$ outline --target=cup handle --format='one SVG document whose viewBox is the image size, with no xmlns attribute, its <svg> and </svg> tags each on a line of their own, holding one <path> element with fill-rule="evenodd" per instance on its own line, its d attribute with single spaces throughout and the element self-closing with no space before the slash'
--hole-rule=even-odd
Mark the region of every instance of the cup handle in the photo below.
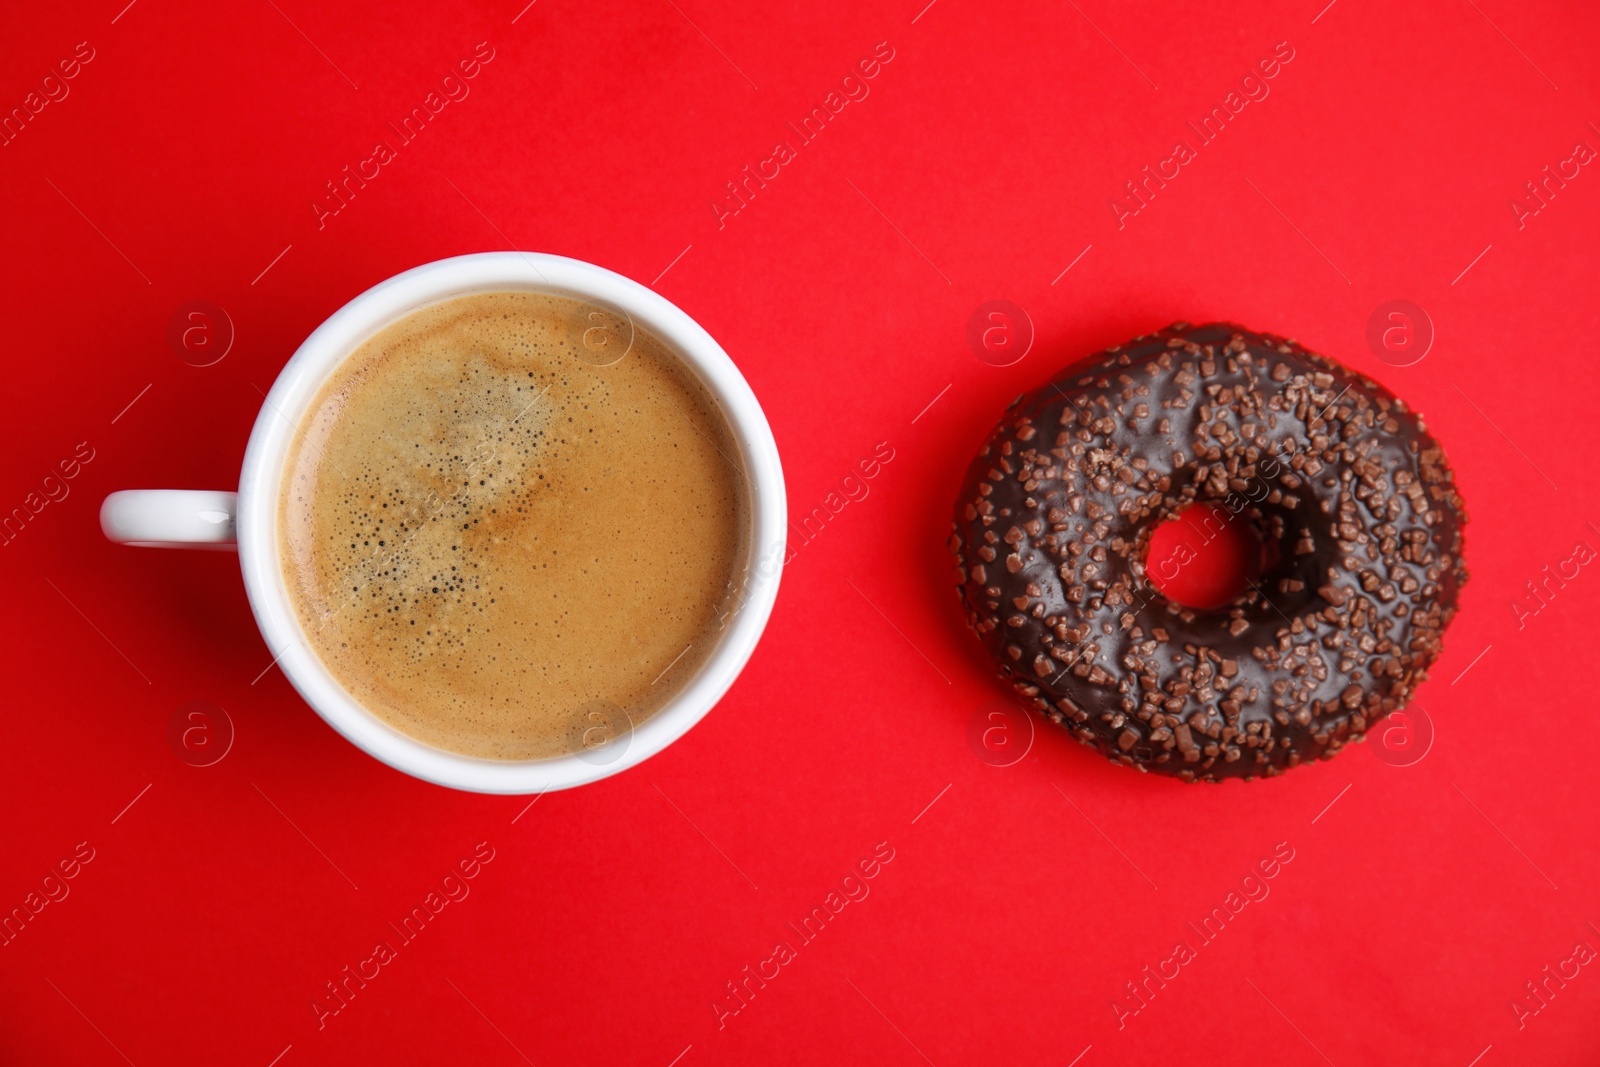
<svg viewBox="0 0 1600 1067">
<path fill-rule="evenodd" d="M 115 492 L 106 497 L 100 509 L 101 528 L 107 538 L 115 543 L 146 547 L 236 551 L 235 521 L 237 509 L 237 492 L 170 490 L 131 490 Z"/>
</svg>

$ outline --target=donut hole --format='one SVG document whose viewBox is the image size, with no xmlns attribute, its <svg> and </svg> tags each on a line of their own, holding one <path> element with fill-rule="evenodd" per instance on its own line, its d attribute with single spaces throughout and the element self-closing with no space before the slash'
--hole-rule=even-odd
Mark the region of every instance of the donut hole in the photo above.
<svg viewBox="0 0 1600 1067">
<path fill-rule="evenodd" d="M 1268 552 L 1250 520 L 1205 503 L 1195 503 L 1150 531 L 1145 573 L 1161 595 L 1182 606 L 1198 610 L 1212 610 L 1226 606 L 1243 594 L 1262 573 Z"/>
</svg>

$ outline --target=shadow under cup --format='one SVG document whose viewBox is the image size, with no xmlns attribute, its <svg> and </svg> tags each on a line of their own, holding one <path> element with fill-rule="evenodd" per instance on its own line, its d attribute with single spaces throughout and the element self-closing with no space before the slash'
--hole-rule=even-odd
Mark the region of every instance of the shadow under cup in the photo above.
<svg viewBox="0 0 1600 1067">
<path fill-rule="evenodd" d="M 747 660 L 771 610 L 784 552 L 781 470 L 765 417 L 732 362 L 684 313 L 635 283 L 574 260 L 492 253 L 463 259 L 495 276 L 374 296 L 419 272 L 404 274 L 353 301 L 307 341 L 268 397 L 273 431 L 250 439 L 257 491 L 240 493 L 240 550 L 263 631 L 290 630 L 280 665 L 316 710 L 356 744 L 409 774 L 477 792 L 540 792 L 593 781 L 659 752 L 711 709 Z M 259 482 L 276 474 L 268 516 Z M 725 532 L 719 556 L 705 534 L 720 524 Z M 258 445 L 275 450 L 275 464 L 263 463 Z"/>
</svg>

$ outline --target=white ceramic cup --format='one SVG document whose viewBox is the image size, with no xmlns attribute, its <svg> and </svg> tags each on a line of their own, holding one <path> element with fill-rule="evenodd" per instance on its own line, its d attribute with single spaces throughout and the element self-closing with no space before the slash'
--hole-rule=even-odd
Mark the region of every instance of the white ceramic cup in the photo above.
<svg viewBox="0 0 1600 1067">
<path fill-rule="evenodd" d="M 351 300 L 310 335 L 280 373 L 257 418 L 247 445 L 237 493 L 176 490 L 141 490 L 112 493 L 101 506 L 101 527 L 111 541 L 141 546 L 225 549 L 237 547 L 249 602 L 277 665 L 310 706 L 348 740 L 396 769 L 440 785 L 482 793 L 525 794 L 583 785 L 638 764 L 681 737 L 718 702 L 752 654 L 774 604 L 785 551 L 786 503 L 779 454 L 764 413 L 741 373 L 714 339 L 685 313 L 652 290 L 615 273 L 581 261 L 540 253 L 491 252 L 435 261 L 390 278 Z M 277 526 L 283 470 L 295 430 L 318 391 L 341 362 L 374 333 L 420 307 L 463 295 L 510 289 L 555 294 L 610 308 L 666 342 L 694 370 L 716 399 L 733 433 L 748 477 L 749 550 L 736 610 L 720 633 L 718 644 L 698 674 L 670 702 L 642 723 L 610 733 L 603 746 L 549 759 L 522 761 L 480 759 L 434 748 L 388 725 L 353 698 L 323 666 L 294 614 L 280 561 Z"/>
</svg>

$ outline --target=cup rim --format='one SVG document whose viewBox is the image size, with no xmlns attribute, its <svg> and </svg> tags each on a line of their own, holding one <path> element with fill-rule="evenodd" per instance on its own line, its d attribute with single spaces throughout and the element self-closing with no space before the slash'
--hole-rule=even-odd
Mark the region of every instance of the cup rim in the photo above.
<svg viewBox="0 0 1600 1067">
<path fill-rule="evenodd" d="M 237 538 L 241 567 L 252 611 L 283 675 L 326 722 L 359 748 L 400 771 L 446 787 L 489 794 L 531 794 L 588 784 L 635 766 L 673 743 L 703 718 L 724 695 L 754 651 L 775 603 L 785 553 L 786 501 L 780 456 L 765 414 L 745 379 L 715 339 L 676 305 L 639 283 L 591 263 L 546 253 L 512 251 L 475 253 L 434 261 L 397 274 L 351 299 L 308 336 L 278 375 L 256 419 L 245 451 L 238 494 Z M 701 671 L 664 706 L 628 734 L 626 747 L 607 762 L 602 753 L 522 761 L 493 760 L 440 750 L 396 729 L 365 708 L 338 683 L 314 651 L 293 610 L 280 561 L 276 525 L 282 477 L 292 437 L 316 393 L 345 358 L 374 333 L 421 306 L 474 293 L 518 290 L 549 293 L 614 306 L 668 344 L 697 374 L 716 399 L 743 458 L 749 489 L 749 536 L 742 602 Z"/>
</svg>

